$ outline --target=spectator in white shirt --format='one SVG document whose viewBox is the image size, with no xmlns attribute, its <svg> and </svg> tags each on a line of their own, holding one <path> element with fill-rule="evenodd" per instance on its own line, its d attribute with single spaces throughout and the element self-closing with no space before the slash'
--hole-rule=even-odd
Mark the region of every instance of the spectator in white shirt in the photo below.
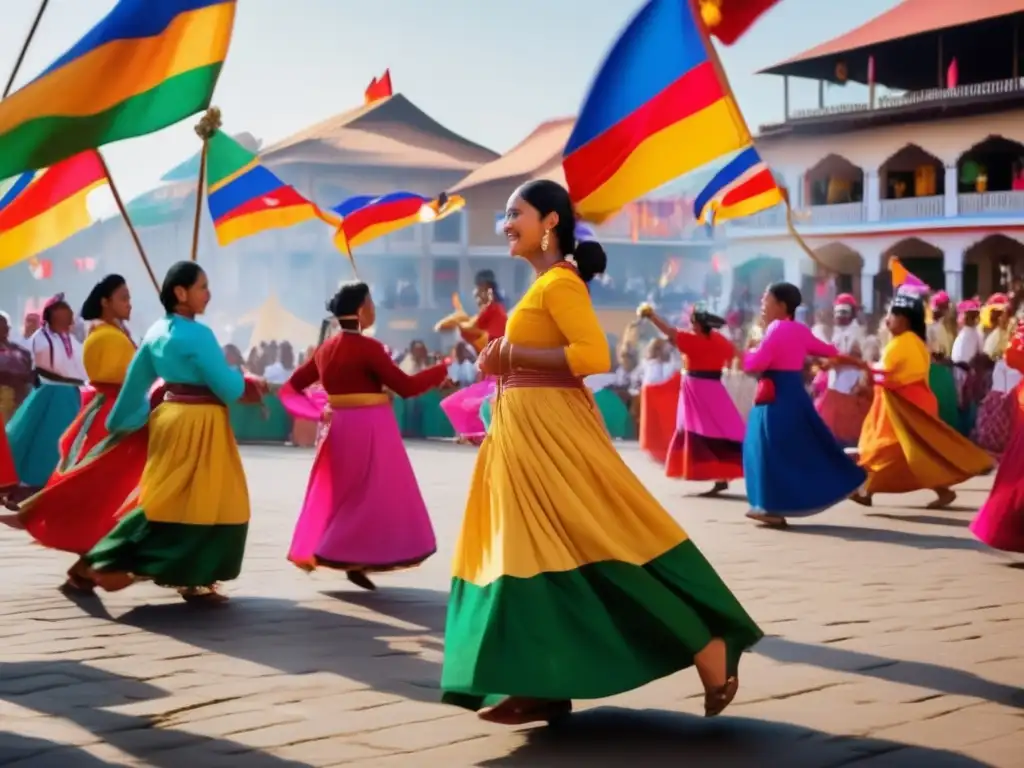
<svg viewBox="0 0 1024 768">
<path fill-rule="evenodd" d="M 460 342 L 453 347 L 452 356 L 453 360 L 448 369 L 448 376 L 451 381 L 460 387 L 474 384 L 477 380 L 479 373 L 475 364 L 474 357 L 468 344 Z"/>
<path fill-rule="evenodd" d="M 664 339 L 659 338 L 651 341 L 647 348 L 645 359 L 642 366 L 643 370 L 642 379 L 644 385 L 660 384 L 671 378 L 679 369 L 679 365 L 673 360 L 672 349 Z"/>
<path fill-rule="evenodd" d="M 969 366 L 977 356 L 983 353 L 984 339 L 979 325 L 980 315 L 980 308 L 977 301 L 970 300 L 962 302 L 957 306 L 962 318 L 962 326 L 953 344 L 951 359 L 955 365 Z"/>
<path fill-rule="evenodd" d="M 289 342 L 282 342 L 276 351 L 277 357 L 276 361 L 266 367 L 264 374 L 265 380 L 270 384 L 280 386 L 287 382 L 294 371 L 295 367 L 295 359 L 293 348 Z"/>
</svg>

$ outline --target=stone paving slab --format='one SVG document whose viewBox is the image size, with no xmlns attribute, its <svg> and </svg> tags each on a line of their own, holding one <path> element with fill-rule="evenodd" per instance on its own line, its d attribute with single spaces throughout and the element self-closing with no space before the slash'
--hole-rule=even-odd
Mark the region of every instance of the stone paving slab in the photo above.
<svg viewBox="0 0 1024 768">
<path fill-rule="evenodd" d="M 1023 559 L 986 551 L 965 528 L 988 489 L 987 478 L 965 484 L 954 510 L 926 511 L 927 494 L 882 498 L 869 510 L 847 503 L 784 531 L 763 530 L 745 521 L 742 491 L 720 501 L 694 498 L 701 486 L 669 481 L 631 445 L 622 447 L 623 457 L 688 531 L 769 635 L 743 662 L 741 694 L 726 716 L 710 722 L 700 717 L 702 693 L 692 669 L 609 700 L 582 703 L 576 715 L 556 727 L 504 730 L 437 702 L 448 569 L 475 450 L 441 443 L 409 443 L 410 453 L 437 529 L 441 552 L 417 571 L 380 577 L 378 593 L 358 592 L 336 573 L 303 574 L 284 560 L 312 453 L 297 449 L 251 447 L 243 450 L 255 508 L 244 575 L 230 587 L 233 603 L 223 610 L 199 610 L 150 585 L 95 600 L 71 601 L 55 590 L 71 557 L 33 546 L 19 532 L 0 532 L 0 560 L 5 586 L 0 592 L 0 765 L 31 768 L 98 768 L 102 766 L 154 766 L 158 768 L 321 768 L 329 766 L 659 766 L 829 768 L 1021 766 L 1024 738 Z"/>
</svg>

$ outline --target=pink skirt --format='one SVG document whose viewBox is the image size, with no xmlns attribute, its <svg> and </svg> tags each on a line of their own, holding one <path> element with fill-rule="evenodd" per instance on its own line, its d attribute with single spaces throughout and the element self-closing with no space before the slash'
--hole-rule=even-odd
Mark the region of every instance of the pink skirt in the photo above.
<svg viewBox="0 0 1024 768">
<path fill-rule="evenodd" d="M 670 477 L 698 481 L 708 480 L 726 481 L 743 477 L 742 449 L 745 427 L 743 420 L 721 380 L 687 374 L 683 376 L 678 405 L 675 431 L 666 461 L 666 474 Z"/>
<path fill-rule="evenodd" d="M 496 381 L 492 378 L 488 378 L 457 391 L 442 400 L 440 405 L 457 435 L 469 438 L 482 438 L 486 433 L 486 428 L 480 417 L 480 409 L 484 401 L 496 393 Z"/>
<path fill-rule="evenodd" d="M 988 498 L 970 525 L 970 530 L 981 541 L 992 548 L 1010 552 L 1024 553 L 1024 421 L 1022 412 L 1018 409 L 1014 419 L 1013 429 L 998 469 L 993 486 Z"/>
<path fill-rule="evenodd" d="M 435 534 L 390 404 L 332 410 L 324 437 L 317 449 L 304 501 L 288 555 L 290 561 L 307 570 L 320 566 L 342 570 L 387 571 L 417 566 L 436 552 Z"/>
</svg>

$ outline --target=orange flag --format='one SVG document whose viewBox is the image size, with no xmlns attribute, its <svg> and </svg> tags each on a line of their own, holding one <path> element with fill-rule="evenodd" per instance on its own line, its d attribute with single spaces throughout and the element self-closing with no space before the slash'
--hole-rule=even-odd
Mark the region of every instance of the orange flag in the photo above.
<svg viewBox="0 0 1024 768">
<path fill-rule="evenodd" d="M 367 87 L 364 93 L 366 105 L 380 100 L 387 98 L 393 95 L 393 91 L 390 71 L 388 68 L 380 79 L 374 78 Z"/>
</svg>

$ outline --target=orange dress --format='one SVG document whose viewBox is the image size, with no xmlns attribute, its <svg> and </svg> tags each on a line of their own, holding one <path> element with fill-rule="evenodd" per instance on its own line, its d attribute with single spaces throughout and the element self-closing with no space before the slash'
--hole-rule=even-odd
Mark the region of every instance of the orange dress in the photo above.
<svg viewBox="0 0 1024 768">
<path fill-rule="evenodd" d="M 864 423 L 858 445 L 860 466 L 869 474 L 864 491 L 868 493 L 903 493 L 919 490 L 949 487 L 992 469 L 992 458 L 940 419 L 938 402 L 928 383 L 931 360 L 927 344 L 913 333 L 905 332 L 893 338 L 885 347 L 880 365 L 882 378 L 876 384 L 871 408 Z"/>
</svg>

